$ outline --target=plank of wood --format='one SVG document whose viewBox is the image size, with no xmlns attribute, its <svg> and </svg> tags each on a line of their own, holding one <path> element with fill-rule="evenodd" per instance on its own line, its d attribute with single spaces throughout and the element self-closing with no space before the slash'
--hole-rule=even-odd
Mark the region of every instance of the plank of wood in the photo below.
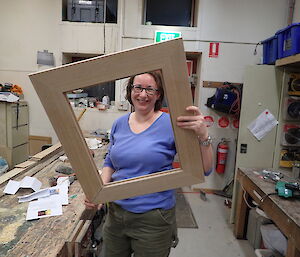
<svg viewBox="0 0 300 257">
<path fill-rule="evenodd" d="M 85 112 L 86 112 L 87 109 L 85 109 L 87 108 L 83 109 L 79 115 L 78 114 L 77 121 L 81 121 L 80 120 Z"/>
<path fill-rule="evenodd" d="M 18 165 L 17 166 L 15 169 L 11 170 L 0 177 L 0 186 L 7 181 L 27 171 L 33 167 L 39 164 L 39 163 L 42 159 L 46 159 L 58 153 L 61 153 L 60 156 L 62 153 L 62 150 L 60 142 L 52 147 L 49 148 L 39 153 L 38 158 L 31 158 L 30 160 L 25 162 Z"/>
<path fill-rule="evenodd" d="M 288 241 L 286 256 L 287 257 L 300 257 L 300 252 L 296 247 L 296 245 L 293 239 L 290 238 Z"/>
<path fill-rule="evenodd" d="M 83 225 L 82 228 L 77 236 L 76 240 L 75 241 L 75 257 L 81 257 L 82 255 L 82 248 L 81 244 L 83 240 L 83 239 L 87 233 L 87 232 L 91 225 L 92 221 L 90 220 L 85 220 Z"/>
<path fill-rule="evenodd" d="M 32 156 L 40 152 L 42 148 L 42 146 L 52 144 L 52 138 L 50 137 L 40 136 L 30 135 L 29 138 L 29 154 Z"/>
<path fill-rule="evenodd" d="M 18 177 L 19 180 L 26 176 L 32 176 L 38 172 L 42 169 L 47 166 L 63 154 L 63 150 L 59 150 L 61 151 L 53 155 L 51 154 L 48 155 L 48 157 L 39 162 L 34 166 L 33 166 L 26 168 L 17 168 L 10 171 L 6 173 L 0 177 L 0 197 L 1 197 L 5 194 L 2 192 L 4 188 L 4 183 L 6 182 L 10 179 Z"/>
<path fill-rule="evenodd" d="M 36 163 L 36 161 L 30 160 L 23 162 L 19 164 L 15 165 L 15 168 L 27 168 L 35 165 Z"/>
<path fill-rule="evenodd" d="M 79 220 L 73 231 L 70 235 L 68 239 L 66 241 L 67 253 L 68 253 L 67 257 L 73 257 L 75 252 L 75 241 L 82 228 L 84 224 L 84 222 L 83 220 Z"/>
<path fill-rule="evenodd" d="M 286 57 L 281 59 L 277 59 L 275 65 L 275 66 L 279 67 L 284 66 L 298 66 L 299 68 L 300 64 L 300 54 L 296 54 L 296 55 Z"/>
<path fill-rule="evenodd" d="M 30 160 L 34 161 L 38 161 L 41 160 L 46 157 L 50 154 L 52 154 L 61 150 L 61 146 L 62 147 L 60 143 L 58 143 L 46 149 L 45 150 L 38 153 L 33 156 L 32 156 Z"/>
<path fill-rule="evenodd" d="M 241 239 L 245 238 L 245 229 L 247 210 L 247 206 L 243 197 L 244 192 L 241 187 L 239 187 L 239 191 L 237 203 L 236 208 L 237 213 L 235 222 L 234 233 L 236 238 Z M 245 198 L 249 200 L 249 196 L 247 192 L 245 192 Z"/>
<path fill-rule="evenodd" d="M 21 168 L 15 168 L 11 170 L 4 174 L 0 177 L 0 185 L 1 185 L 10 179 L 14 178 L 16 176 L 22 172 L 26 170 L 27 169 Z"/>
<path fill-rule="evenodd" d="M 203 81 L 203 87 L 212 88 L 219 88 L 223 86 L 224 84 L 224 82 L 208 81 Z M 234 82 L 234 83 L 232 82 L 228 82 L 232 85 L 237 86 L 239 86 L 243 83 L 238 83 Z"/>
</svg>

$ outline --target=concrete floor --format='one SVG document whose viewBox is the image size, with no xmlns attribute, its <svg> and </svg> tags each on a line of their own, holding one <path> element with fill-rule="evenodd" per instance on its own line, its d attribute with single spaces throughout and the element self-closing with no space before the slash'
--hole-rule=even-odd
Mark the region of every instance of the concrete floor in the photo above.
<svg viewBox="0 0 300 257">
<path fill-rule="evenodd" d="M 170 257 L 239 257 L 256 257 L 254 250 L 247 240 L 236 240 L 233 234 L 233 225 L 228 222 L 230 214 L 230 209 L 224 205 L 225 198 L 210 194 L 206 194 L 207 201 L 201 200 L 199 194 L 191 193 L 185 193 L 186 198 L 189 202 L 198 225 L 199 229 L 189 229 L 178 228 L 179 243 L 176 248 L 171 250 Z M 184 188 L 184 191 L 190 191 L 190 188 Z"/>
</svg>

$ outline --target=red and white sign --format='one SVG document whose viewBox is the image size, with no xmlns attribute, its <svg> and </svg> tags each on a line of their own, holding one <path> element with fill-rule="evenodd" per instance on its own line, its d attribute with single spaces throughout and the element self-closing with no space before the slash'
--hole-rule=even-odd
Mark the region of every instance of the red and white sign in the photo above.
<svg viewBox="0 0 300 257">
<path fill-rule="evenodd" d="M 223 116 L 218 120 L 218 124 L 220 128 L 227 128 L 229 126 L 230 122 L 228 118 L 224 116 Z"/>
<path fill-rule="evenodd" d="M 209 46 L 209 57 L 212 58 L 217 58 L 219 55 L 219 43 L 217 42 L 211 42 Z"/>
<path fill-rule="evenodd" d="M 191 77 L 193 70 L 193 61 L 189 60 L 186 60 L 188 71 L 188 76 Z"/>
<path fill-rule="evenodd" d="M 209 127 L 210 127 L 214 124 L 214 120 L 212 116 L 205 116 L 204 118 L 206 126 Z"/>
<path fill-rule="evenodd" d="M 239 129 L 239 119 L 232 119 L 232 124 L 233 128 L 237 129 L 238 127 Z"/>
</svg>

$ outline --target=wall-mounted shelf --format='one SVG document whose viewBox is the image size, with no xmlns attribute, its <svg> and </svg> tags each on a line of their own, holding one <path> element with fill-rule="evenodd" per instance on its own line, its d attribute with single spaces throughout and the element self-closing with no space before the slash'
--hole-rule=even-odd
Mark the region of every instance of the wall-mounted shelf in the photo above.
<svg viewBox="0 0 300 257">
<path fill-rule="evenodd" d="M 223 86 L 225 82 L 208 81 L 207 81 L 203 81 L 203 87 L 214 88 L 218 88 Z M 243 84 L 241 83 L 226 82 L 229 83 L 232 85 L 236 86 L 240 86 Z"/>
<path fill-rule="evenodd" d="M 296 54 L 296 55 L 291 56 L 276 60 L 275 66 L 280 67 L 300 67 L 300 54 Z"/>
</svg>

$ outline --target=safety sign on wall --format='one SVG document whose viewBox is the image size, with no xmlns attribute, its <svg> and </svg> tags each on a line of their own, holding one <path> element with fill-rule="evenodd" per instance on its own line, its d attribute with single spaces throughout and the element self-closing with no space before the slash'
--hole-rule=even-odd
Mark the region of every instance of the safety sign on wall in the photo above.
<svg viewBox="0 0 300 257">
<path fill-rule="evenodd" d="M 206 126 L 209 127 L 213 126 L 214 122 L 214 120 L 212 116 L 205 116 L 204 118 Z"/>
<path fill-rule="evenodd" d="M 209 57 L 212 58 L 217 58 L 219 55 L 219 42 L 211 42 L 209 46 Z"/>
<path fill-rule="evenodd" d="M 221 128 L 228 128 L 230 123 L 229 119 L 227 118 L 229 117 L 223 116 L 219 118 L 218 122 L 218 126 Z"/>
</svg>

